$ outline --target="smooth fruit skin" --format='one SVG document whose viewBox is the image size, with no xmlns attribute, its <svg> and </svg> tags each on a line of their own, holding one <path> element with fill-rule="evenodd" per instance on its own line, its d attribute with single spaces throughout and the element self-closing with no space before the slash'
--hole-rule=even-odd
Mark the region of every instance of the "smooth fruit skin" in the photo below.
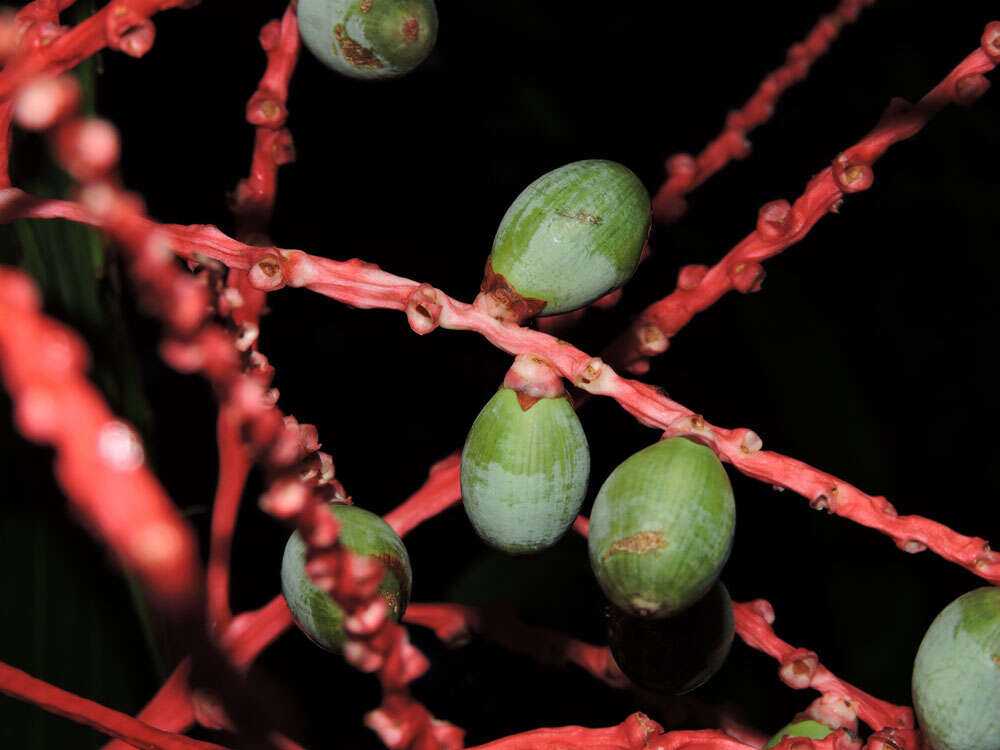
<svg viewBox="0 0 1000 750">
<path fill-rule="evenodd" d="M 706 595 L 684 611 L 670 618 L 654 619 L 634 617 L 614 607 L 609 608 L 608 617 L 609 644 L 615 660 L 622 671 L 635 684 L 657 693 L 679 695 L 700 687 L 719 670 L 729 653 L 734 638 L 735 622 L 731 598 L 722 582 L 717 582 Z"/>
<path fill-rule="evenodd" d="M 651 212 L 649 195 L 637 177 L 624 165 L 604 160 L 584 160 L 565 165 L 538 178 L 519 195 L 503 217 L 494 241 L 490 258 L 493 272 L 501 275 L 521 296 L 545 301 L 540 315 L 552 315 L 578 309 L 622 285 L 634 274 L 650 225 Z"/>
<path fill-rule="evenodd" d="M 764 747 L 764 750 L 772 748 L 781 742 L 784 737 L 799 737 L 811 739 L 823 739 L 832 734 L 835 730 L 821 723 L 811 719 L 807 719 L 799 721 L 794 721 L 784 727 L 775 734 Z"/>
<path fill-rule="evenodd" d="M 478 415 L 469 433 L 462 454 L 460 477 L 465 510 L 478 535 L 490 546 L 511 554 L 534 553 L 550 547 L 565 533 L 579 512 L 586 490 L 590 464 L 588 444 L 580 422 L 566 397 L 542 398 L 525 410 L 521 408 L 516 390 L 504 387 L 499 389 Z"/>
<path fill-rule="evenodd" d="M 926 633 L 916 656 L 912 679 L 912 695 L 919 725 L 928 744 L 935 750 L 1000 750 L 1000 587 L 983 587 L 964 594 L 947 606 L 934 620 Z"/>
<path fill-rule="evenodd" d="M 391 614 L 398 622 L 406 608 L 412 586 L 412 575 L 410 561 L 404 545 L 393 529 L 377 515 L 355 506 L 334 504 L 327 507 L 340 523 L 339 542 L 353 552 L 379 560 L 387 568 L 377 593 L 388 603 Z M 301 629 L 317 644 L 330 651 L 340 652 L 345 639 L 343 627 L 344 612 L 327 593 L 313 584 L 305 571 L 306 544 L 296 531 L 290 537 L 285 547 L 281 569 L 282 591 L 292 615 Z"/>
<path fill-rule="evenodd" d="M 306 47 L 325 65 L 346 76 L 361 79 L 380 79 L 396 77 L 411 71 L 427 57 L 433 48 L 437 33 L 437 16 L 433 0 L 299 0 L 297 15 L 301 37 Z"/>
<path fill-rule="evenodd" d="M 711 449 L 683 438 L 668 438 L 633 455 L 613 470 L 597 495 L 590 519 L 589 546 L 591 564 L 603 592 L 615 604 L 633 615 L 654 618 L 671 617 L 701 598 L 717 578 L 728 557 L 734 535 L 735 507 L 733 495 L 726 471 Z"/>
</svg>

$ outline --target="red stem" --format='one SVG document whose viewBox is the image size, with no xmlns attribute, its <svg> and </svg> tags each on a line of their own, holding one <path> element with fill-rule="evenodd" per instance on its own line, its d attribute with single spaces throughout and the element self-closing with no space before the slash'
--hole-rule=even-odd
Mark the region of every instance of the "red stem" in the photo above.
<svg viewBox="0 0 1000 750">
<path fill-rule="evenodd" d="M 743 293 L 757 291 L 765 273 L 759 262 L 778 254 L 802 239 L 826 213 L 835 212 L 846 195 L 868 189 L 873 181 L 872 165 L 894 144 L 917 134 L 938 111 L 949 103 L 969 104 L 985 92 L 989 85 L 983 74 L 993 70 L 1000 55 L 1000 23 L 994 22 L 986 27 L 979 49 L 965 59 L 913 107 L 900 98 L 893 99 L 875 128 L 859 142 L 839 154 L 831 165 L 810 180 L 805 192 L 792 206 L 782 200 L 770 202 L 760 209 L 756 228 L 711 269 L 701 266 L 687 266 L 681 269 L 675 292 L 647 307 L 627 330 L 605 351 L 606 358 L 640 375 L 649 369 L 648 359 L 666 350 L 670 339 L 698 313 L 713 304 L 728 291 L 736 289 Z"/>
<path fill-rule="evenodd" d="M 663 222 L 674 221 L 686 211 L 685 195 L 698 187 L 733 160 L 745 158 L 749 154 L 750 146 L 746 139 L 747 134 L 770 119 L 774 113 L 776 103 L 787 89 L 806 78 L 813 64 L 827 51 L 846 25 L 855 21 L 864 7 L 874 4 L 874 0 L 841 0 L 831 13 L 820 18 L 804 39 L 788 49 L 786 62 L 763 79 L 753 94 L 740 109 L 730 112 L 723 131 L 695 157 L 682 153 L 675 154 L 667 160 L 668 177 L 653 199 L 653 214 Z"/>
<path fill-rule="evenodd" d="M 133 747 L 145 750 L 226 750 L 221 745 L 194 740 L 184 736 L 167 732 L 154 728 L 139 720 L 68 692 L 37 679 L 0 661 L 0 692 L 17 699 L 31 703 L 47 711 L 91 727 L 103 733 L 127 742 Z"/>
</svg>

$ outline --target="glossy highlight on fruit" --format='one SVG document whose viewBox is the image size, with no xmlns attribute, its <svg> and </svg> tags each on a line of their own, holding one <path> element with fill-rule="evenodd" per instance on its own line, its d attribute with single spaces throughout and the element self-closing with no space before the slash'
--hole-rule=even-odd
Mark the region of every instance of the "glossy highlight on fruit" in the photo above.
<svg viewBox="0 0 1000 750">
<path fill-rule="evenodd" d="M 580 422 L 566 397 L 540 398 L 524 408 L 516 390 L 502 386 L 483 408 L 472 426 L 463 449 L 460 476 L 465 510 L 478 535 L 489 545 L 510 554 L 534 553 L 550 547 L 566 532 L 578 513 L 585 494 L 590 464 L 588 444 Z"/>
<path fill-rule="evenodd" d="M 356 506 L 332 504 L 327 507 L 340 523 L 339 542 L 353 552 L 371 557 L 382 563 L 386 571 L 377 592 L 388 604 L 391 616 L 398 621 L 407 607 L 412 586 L 412 570 L 407 552 L 397 533 L 380 517 Z M 327 593 L 312 583 L 305 570 L 306 546 L 299 533 L 294 532 L 285 546 L 281 570 L 282 592 L 297 624 L 317 644 L 330 651 L 340 652 L 345 639 L 343 627 L 344 612 Z"/>
<path fill-rule="evenodd" d="M 915 661 L 912 679 L 913 700 L 919 726 L 929 746 L 937 750 L 1000 750 L 1000 587 L 983 587 L 962 595 L 942 610 L 929 627 L 920 645 Z"/>
<path fill-rule="evenodd" d="M 306 47 L 323 63 L 341 74 L 360 79 L 379 79 L 396 77 L 412 71 L 427 57 L 433 48 L 437 33 L 437 16 L 433 0 L 299 0 L 297 15 L 301 37 Z"/>
<path fill-rule="evenodd" d="M 661 441 L 631 456 L 614 470 L 599 491 L 590 519 L 589 546 L 591 565 L 605 595 L 619 607 L 636 616 L 660 618 L 677 614 L 702 597 L 716 580 L 729 555 L 734 533 L 735 503 L 726 471 L 711 449 L 680 437 Z"/>
<path fill-rule="evenodd" d="M 783 738 L 788 737 L 794 738 L 799 737 L 811 739 L 823 739 L 832 734 L 835 730 L 821 723 L 811 719 L 805 719 L 794 721 L 784 727 L 775 734 L 764 747 L 764 750 L 772 748 L 781 742 Z"/>
<path fill-rule="evenodd" d="M 693 690 L 707 682 L 720 668 L 728 655 L 735 634 L 735 622 L 732 601 L 724 585 L 718 581 L 704 597 L 681 613 L 670 618 L 654 619 L 634 617 L 613 606 L 609 608 L 607 617 L 609 645 L 615 660 L 622 672 L 635 684 L 657 693 L 679 695 Z"/>
<path fill-rule="evenodd" d="M 520 320 L 537 315 L 552 315 L 580 308 L 624 284 L 633 275 L 650 227 L 651 212 L 649 194 L 636 176 L 622 164 L 603 160 L 584 160 L 565 165 L 538 178 L 517 197 L 504 216 L 495 237 L 483 284 L 483 293 L 492 295 L 500 306 L 514 307 L 509 317 Z"/>
</svg>

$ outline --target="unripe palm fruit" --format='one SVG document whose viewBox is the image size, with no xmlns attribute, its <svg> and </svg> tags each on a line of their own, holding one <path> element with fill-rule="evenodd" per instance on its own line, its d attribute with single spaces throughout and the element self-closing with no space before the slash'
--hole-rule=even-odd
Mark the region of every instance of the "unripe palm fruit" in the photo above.
<svg viewBox="0 0 1000 750">
<path fill-rule="evenodd" d="M 799 737 L 811 739 L 823 739 L 832 734 L 835 730 L 821 723 L 811 719 L 794 721 L 784 727 L 775 734 L 764 747 L 764 750 L 772 748 L 778 744 L 786 737 Z"/>
<path fill-rule="evenodd" d="M 388 605 L 390 615 L 398 622 L 408 604 L 412 583 L 412 570 L 407 552 L 397 533 L 380 517 L 366 510 L 350 505 L 332 504 L 327 507 L 340 523 L 338 542 L 354 553 L 375 559 L 384 566 L 385 572 L 377 593 Z M 305 570 L 307 546 L 299 533 L 295 531 L 289 539 L 284 550 L 281 572 L 282 591 L 289 608 L 298 626 L 317 644 L 330 651 L 339 652 L 346 640 L 343 627 L 344 611 L 328 594 L 313 583 Z"/>
<path fill-rule="evenodd" d="M 1000 587 L 983 587 L 964 594 L 947 606 L 933 621 L 921 642 L 915 661 L 912 679 L 912 695 L 919 726 L 928 745 L 936 750 L 1000 750 Z"/>
<path fill-rule="evenodd" d="M 380 79 L 396 77 L 412 71 L 428 56 L 434 45 L 437 33 L 437 16 L 433 0 L 299 0 L 297 14 L 301 38 L 306 46 L 322 63 L 341 74 L 358 79 Z"/>
<path fill-rule="evenodd" d="M 731 486 L 722 464 L 709 448 L 683 438 L 668 438 L 631 456 L 613 471 L 598 493 L 590 519 L 589 550 L 592 568 L 605 595 L 617 606 L 638 617 L 661 618 L 677 614 L 697 601 L 713 585 L 728 557 L 734 534 L 735 508 Z"/>
<path fill-rule="evenodd" d="M 495 237 L 482 286 L 482 294 L 490 303 L 487 307 L 495 317 L 520 321 L 534 316 L 559 314 L 580 308 L 626 283 L 635 270 L 650 227 L 651 211 L 649 195 L 637 177 L 624 165 L 604 160 L 584 160 L 565 165 L 538 178 L 517 197 L 504 216 Z"/>
<path fill-rule="evenodd" d="M 580 422 L 565 394 L 543 397 L 534 396 L 505 384 L 486 404 L 474 422 L 463 448 L 460 476 L 464 508 L 477 534 L 490 546 L 511 554 L 535 553 L 550 547 L 563 536 L 579 512 L 586 490 L 590 464 L 588 444 Z"/>
<path fill-rule="evenodd" d="M 679 695 L 695 689 L 705 683 L 721 667 L 729 653 L 735 630 L 733 607 L 727 590 L 721 582 L 717 582 L 706 595 L 684 611 L 672 617 L 660 619 L 637 618 L 611 606 L 608 612 L 608 638 L 612 654 L 621 671 L 637 685 L 657 693 Z"/>
</svg>

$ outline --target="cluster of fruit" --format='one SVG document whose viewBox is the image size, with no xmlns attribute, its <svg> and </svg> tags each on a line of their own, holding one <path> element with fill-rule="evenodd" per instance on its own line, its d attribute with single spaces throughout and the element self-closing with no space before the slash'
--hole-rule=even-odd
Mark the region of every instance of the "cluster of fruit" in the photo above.
<svg viewBox="0 0 1000 750">
<path fill-rule="evenodd" d="M 683 437 L 657 442 L 627 459 L 608 476 L 595 499 L 589 526 L 589 555 L 595 576 L 608 600 L 608 641 L 618 666 L 634 683 L 656 692 L 680 694 L 702 685 L 724 663 L 734 636 L 734 613 L 728 592 L 718 578 L 732 547 L 735 523 L 734 497 L 725 469 L 711 449 Z M 650 196 L 628 168 L 606 160 L 574 162 L 540 177 L 519 195 L 501 220 L 476 305 L 501 321 L 523 325 L 534 317 L 575 311 L 624 284 L 635 271 L 651 223 Z M 567 532 L 580 510 L 588 484 L 590 461 L 586 435 L 561 383 L 542 358 L 522 355 L 473 423 L 462 453 L 461 480 L 464 507 L 474 529 L 487 544 L 508 554 L 529 554 L 549 548 Z M 988 587 L 965 594 L 946 608 L 932 624 L 918 652 L 913 676 L 914 705 L 925 736 L 933 748 L 1000 750 L 1000 588 Z M 356 78 L 381 78 L 403 74 L 422 62 L 434 44 L 437 20 L 432 0 L 299 0 L 298 15 L 304 43 L 325 65 Z M 379 592 L 398 621 L 406 607 L 411 584 L 411 565 L 402 541 L 382 519 L 354 506 L 330 506 L 340 524 L 342 545 L 383 562 L 386 572 Z M 283 593 L 299 626 L 320 646 L 338 652 L 344 644 L 343 611 L 305 573 L 306 546 L 296 533 L 286 547 L 282 568 Z M 785 736 L 823 738 L 834 730 L 806 717 L 781 729 L 768 748 Z"/>
</svg>

